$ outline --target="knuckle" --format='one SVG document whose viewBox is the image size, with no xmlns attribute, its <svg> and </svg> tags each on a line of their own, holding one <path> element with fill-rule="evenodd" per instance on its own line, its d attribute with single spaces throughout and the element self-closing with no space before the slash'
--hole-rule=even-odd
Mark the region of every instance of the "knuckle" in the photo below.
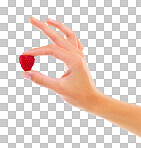
<svg viewBox="0 0 141 148">
<path fill-rule="evenodd" d="M 80 66 L 81 64 L 82 66 L 85 59 L 85 55 L 82 53 L 84 52 L 78 51 L 74 54 L 73 54 L 72 58 L 75 65 L 79 66 L 78 65 Z M 78 64 L 76 64 L 76 63 L 77 63 Z"/>
<path fill-rule="evenodd" d="M 45 23 L 41 22 L 40 27 L 40 29 L 44 32 L 46 32 L 47 26 Z"/>
<path fill-rule="evenodd" d="M 44 82 L 42 77 L 38 78 L 35 80 L 35 82 L 36 84 L 43 85 L 43 81 Z"/>
<path fill-rule="evenodd" d="M 53 42 L 56 42 L 58 39 L 56 35 L 55 34 L 52 38 Z"/>
<path fill-rule="evenodd" d="M 73 31 L 71 31 L 70 34 L 71 36 L 75 36 L 75 32 Z"/>
<path fill-rule="evenodd" d="M 82 57 L 79 55 L 77 55 L 74 61 L 76 63 L 77 67 L 82 65 L 83 61 Z"/>
<path fill-rule="evenodd" d="M 78 50 L 77 52 L 78 56 L 79 56 L 84 59 L 85 57 L 84 53 L 82 51 Z"/>
<path fill-rule="evenodd" d="M 49 44 L 48 47 L 52 49 L 54 49 L 56 46 L 53 44 Z"/>
<path fill-rule="evenodd" d="M 56 47 L 54 44 L 49 44 L 48 47 L 50 50 L 50 55 L 54 55 L 54 51 Z"/>
<path fill-rule="evenodd" d="M 84 60 L 85 56 L 83 52 L 80 52 L 80 55 Z"/>
<path fill-rule="evenodd" d="M 81 65 L 82 65 L 83 61 L 83 59 L 80 55 L 78 59 L 78 64 Z"/>
<path fill-rule="evenodd" d="M 54 53 L 55 49 L 53 47 L 50 52 L 50 55 L 53 56 L 54 56 Z"/>
<path fill-rule="evenodd" d="M 82 44 L 81 50 L 85 49 L 84 48 L 84 46 Z"/>
<path fill-rule="evenodd" d="M 60 22 L 56 22 L 56 27 L 59 29 L 63 28 L 62 27 L 62 23 Z"/>
<path fill-rule="evenodd" d="M 74 37 L 75 36 L 75 32 L 71 30 L 71 31 L 68 32 L 67 37 Z"/>
</svg>

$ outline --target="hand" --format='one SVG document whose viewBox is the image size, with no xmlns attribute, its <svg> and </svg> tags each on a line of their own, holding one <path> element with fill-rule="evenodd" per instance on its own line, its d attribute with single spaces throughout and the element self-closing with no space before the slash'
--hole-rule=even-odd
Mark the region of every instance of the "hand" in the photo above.
<svg viewBox="0 0 141 148">
<path fill-rule="evenodd" d="M 56 78 L 50 77 L 33 70 L 29 71 L 23 73 L 23 77 L 29 78 L 35 83 L 43 86 L 52 90 L 61 95 L 63 99 L 67 102 L 72 105 L 80 108 L 80 109 L 89 111 L 90 109 L 95 107 L 96 102 L 96 98 L 94 96 L 99 92 L 95 85 L 90 73 L 85 57 L 82 51 L 83 51 L 83 46 L 78 39 L 73 31 L 69 28 L 63 24 L 57 21 L 48 18 L 47 21 L 46 19 L 47 24 L 41 21 L 36 19 L 33 17 L 30 18 L 30 23 L 39 29 L 52 40 L 54 44 L 50 44 L 42 47 L 31 49 L 29 51 L 23 52 L 23 55 L 39 56 L 40 55 L 50 55 L 61 60 L 65 63 L 66 71 L 64 75 L 60 78 Z M 57 28 L 65 35 L 66 39 L 54 30 L 47 25 L 49 25 Z"/>
</svg>

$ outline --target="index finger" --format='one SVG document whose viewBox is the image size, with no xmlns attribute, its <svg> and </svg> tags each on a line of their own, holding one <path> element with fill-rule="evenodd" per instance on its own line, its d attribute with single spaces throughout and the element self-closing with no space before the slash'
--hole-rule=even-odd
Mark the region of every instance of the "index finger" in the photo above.
<svg viewBox="0 0 141 148">
<path fill-rule="evenodd" d="M 55 44 L 61 47 L 71 51 L 73 47 L 73 45 L 72 45 L 66 40 L 57 32 L 51 28 L 43 22 L 39 20 L 35 19 L 37 18 L 31 17 L 30 18 L 30 23 L 41 30 L 44 34 L 48 36 Z"/>
<path fill-rule="evenodd" d="M 37 48 L 34 48 L 29 50 L 22 53 L 24 55 L 36 56 L 43 55 L 49 55 L 53 56 L 58 59 L 63 61 L 65 63 L 72 64 L 73 60 L 72 62 L 72 58 L 74 57 L 74 54 L 62 48 L 57 46 L 54 44 L 51 44 Z"/>
</svg>

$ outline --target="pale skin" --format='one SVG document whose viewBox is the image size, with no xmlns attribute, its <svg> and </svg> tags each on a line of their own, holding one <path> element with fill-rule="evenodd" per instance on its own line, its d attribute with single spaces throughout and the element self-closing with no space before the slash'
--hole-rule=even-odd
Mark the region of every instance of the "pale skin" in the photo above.
<svg viewBox="0 0 141 148">
<path fill-rule="evenodd" d="M 34 26 L 41 30 L 45 35 L 51 39 L 54 44 L 50 44 L 45 46 L 32 49 L 23 53 L 23 55 L 39 56 L 42 55 L 50 55 L 64 62 L 65 66 L 65 73 L 61 78 L 56 78 L 50 77 L 33 70 L 27 71 L 23 73 L 23 77 L 27 78 L 37 84 L 45 87 L 55 92 L 61 96 L 64 100 L 73 106 L 77 107 L 80 109 L 101 117 L 112 122 L 114 124 L 119 126 L 124 129 L 129 131 L 140 137 L 141 137 L 141 106 L 136 105 L 117 100 L 106 95 L 101 92 L 97 89 L 93 80 L 90 73 L 83 51 L 84 47 L 83 46 L 72 30 L 60 22 L 47 18 L 45 23 L 32 17 L 30 19 L 30 23 Z M 52 26 L 59 29 L 65 36 L 65 38 L 48 26 Z"/>
</svg>

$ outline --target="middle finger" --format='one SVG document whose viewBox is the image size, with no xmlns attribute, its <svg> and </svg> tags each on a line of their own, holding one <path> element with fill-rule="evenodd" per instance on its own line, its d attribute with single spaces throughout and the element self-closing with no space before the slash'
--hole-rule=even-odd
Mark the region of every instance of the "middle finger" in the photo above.
<svg viewBox="0 0 141 148">
<path fill-rule="evenodd" d="M 39 20 L 35 19 L 37 18 L 31 17 L 30 19 L 30 23 L 41 30 L 45 35 L 46 35 L 57 45 L 70 51 L 73 51 L 71 50 L 75 47 L 72 45 L 70 44 L 72 43 L 70 43 L 57 32 L 48 26 L 43 22 Z"/>
<path fill-rule="evenodd" d="M 70 28 L 58 21 L 50 19 L 49 17 L 48 19 L 46 19 L 47 24 L 49 24 L 49 25 L 59 29 L 66 37 L 70 43 L 76 47 L 77 49 L 78 47 L 77 39 L 75 34 Z"/>
</svg>

